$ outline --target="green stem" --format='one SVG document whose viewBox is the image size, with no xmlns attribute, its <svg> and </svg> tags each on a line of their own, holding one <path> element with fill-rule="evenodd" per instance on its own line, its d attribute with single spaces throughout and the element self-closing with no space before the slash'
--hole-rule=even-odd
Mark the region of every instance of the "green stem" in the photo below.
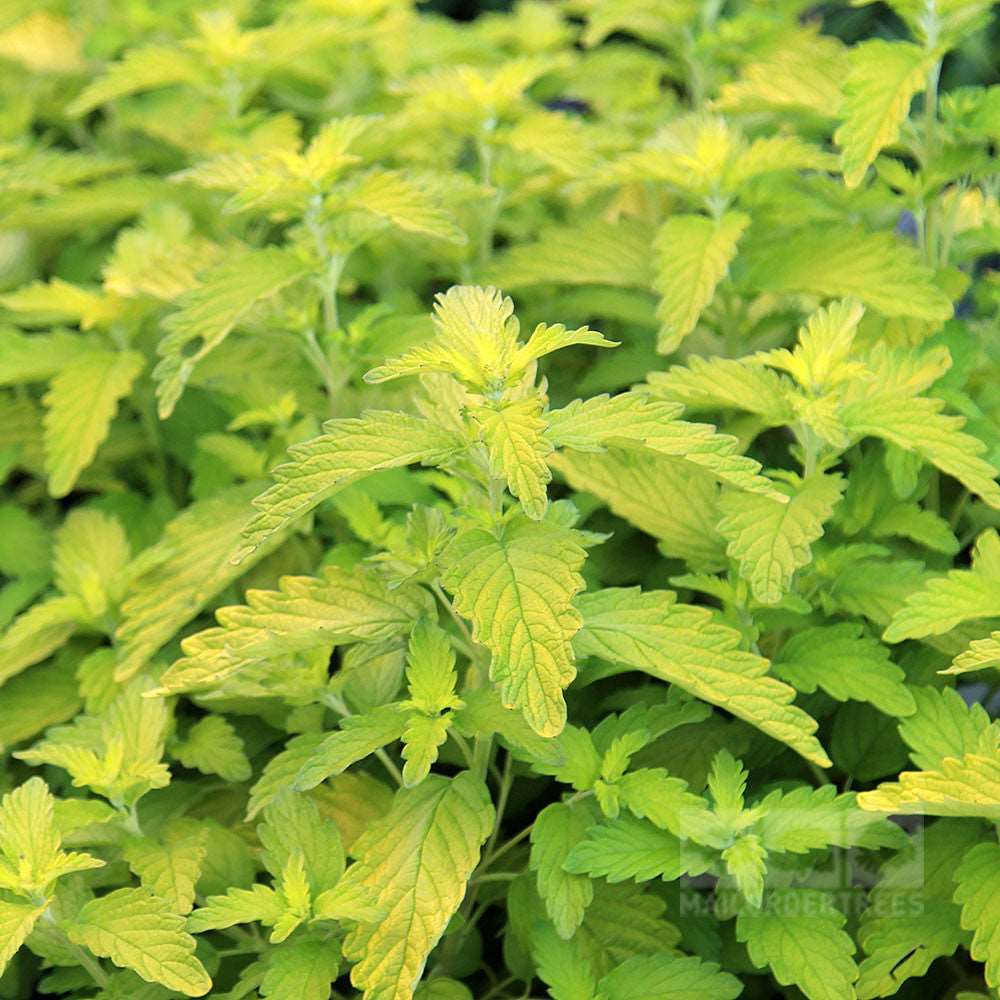
<svg viewBox="0 0 1000 1000">
<path fill-rule="evenodd" d="M 482 274 L 486 271 L 492 257 L 494 235 L 502 201 L 502 192 L 498 187 L 487 202 L 481 222 L 477 255 L 477 269 Z M 477 143 L 477 151 L 480 168 L 480 180 L 484 187 L 493 187 L 493 171 L 495 150 L 489 137 L 493 129 L 493 123 L 487 123 L 484 127 L 484 134 Z"/>
</svg>

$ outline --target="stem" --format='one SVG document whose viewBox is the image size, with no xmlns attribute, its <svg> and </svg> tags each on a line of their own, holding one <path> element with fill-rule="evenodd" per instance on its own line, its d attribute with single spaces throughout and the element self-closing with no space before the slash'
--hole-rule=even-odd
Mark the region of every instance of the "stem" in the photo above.
<svg viewBox="0 0 1000 1000">
<path fill-rule="evenodd" d="M 473 884 L 479 884 L 493 882 L 500 882 L 511 881 L 519 877 L 524 872 L 518 872 L 510 871 L 508 872 L 486 873 L 473 879 Z"/>
<path fill-rule="evenodd" d="M 498 188 L 491 196 L 487 202 L 481 223 L 477 256 L 478 269 L 480 273 L 485 272 L 492 257 L 494 234 L 502 200 L 502 191 Z M 484 124 L 484 135 L 477 141 L 477 151 L 480 168 L 480 181 L 486 187 L 493 187 L 494 150 L 490 138 L 495 125 L 492 120 Z"/>
<path fill-rule="evenodd" d="M 508 852 L 519 843 L 529 836 L 533 828 L 533 824 L 530 824 L 494 851 L 486 856 L 482 865 L 485 869 Z"/>
<path fill-rule="evenodd" d="M 95 982 L 103 989 L 107 988 L 110 981 L 109 977 L 99 962 L 80 946 L 73 942 L 58 923 L 51 910 L 47 909 L 42 917 L 43 921 L 56 927 L 62 935 L 66 944 L 77 958 L 79 963 L 88 973 Z"/>
<path fill-rule="evenodd" d="M 475 642 L 467 625 L 460 615 L 458 614 L 449 598 L 437 581 L 430 584 L 431 589 L 435 596 L 455 623 L 464 638 L 473 649 L 475 649 Z"/>
<path fill-rule="evenodd" d="M 320 346 L 314 329 L 310 328 L 303 333 L 305 345 L 305 355 L 320 376 L 323 383 L 331 404 L 339 392 L 340 384 L 326 356 Z"/>
</svg>

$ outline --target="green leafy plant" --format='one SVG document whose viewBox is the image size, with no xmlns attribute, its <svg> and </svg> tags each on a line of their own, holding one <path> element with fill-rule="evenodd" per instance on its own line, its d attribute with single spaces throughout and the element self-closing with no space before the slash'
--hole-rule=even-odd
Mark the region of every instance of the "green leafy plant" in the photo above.
<svg viewBox="0 0 1000 1000">
<path fill-rule="evenodd" d="M 94 4 L 14 0 L 0 21 L 0 375 L 0 998 L 304 1000 L 697 1000 L 1000 996 L 1000 748 L 996 672 L 1000 665 L 1000 339 L 997 18 L 981 0 L 893 0 L 888 7 L 627 0 L 527 1 L 462 22 L 402 0 Z"/>
</svg>

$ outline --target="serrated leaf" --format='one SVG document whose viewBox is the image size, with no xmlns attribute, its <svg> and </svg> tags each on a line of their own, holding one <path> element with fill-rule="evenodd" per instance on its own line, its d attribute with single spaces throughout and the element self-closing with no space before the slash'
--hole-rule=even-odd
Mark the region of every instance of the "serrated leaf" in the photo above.
<svg viewBox="0 0 1000 1000">
<path fill-rule="evenodd" d="M 693 956 L 678 956 L 665 953 L 651 956 L 638 956 L 628 959 L 601 979 L 598 985 L 597 995 L 600 1000 L 733 1000 L 742 993 L 743 986 L 734 976 L 720 970 L 718 965 Z"/>
<path fill-rule="evenodd" d="M 189 729 L 184 739 L 172 745 L 171 752 L 185 767 L 195 769 L 204 774 L 216 774 L 230 782 L 244 782 L 251 776 L 251 766 L 244 752 L 243 743 L 230 723 L 223 716 L 209 715 L 199 721 Z"/>
<path fill-rule="evenodd" d="M 272 470 L 276 483 L 253 500 L 257 511 L 245 526 L 243 541 L 233 556 L 235 561 L 242 561 L 276 532 L 352 482 L 375 471 L 420 463 L 433 464 L 442 462 L 465 446 L 465 442 L 448 429 L 414 416 L 388 411 L 369 411 L 361 417 L 327 422 L 322 435 L 289 448 L 290 461 Z"/>
<path fill-rule="evenodd" d="M 438 756 L 438 750 L 447 738 L 451 723 L 450 716 L 430 716 L 415 714 L 407 720 L 401 738 L 404 745 L 400 754 L 405 762 L 402 773 L 405 787 L 412 787 L 425 779 Z"/>
<path fill-rule="evenodd" d="M 153 895 L 146 889 L 122 888 L 87 902 L 65 930 L 71 940 L 101 957 L 109 958 L 118 967 L 132 969 L 148 982 L 158 983 L 187 996 L 202 996 L 211 989 L 212 983 L 206 971 L 194 954 L 195 941 L 184 929 L 184 918 L 172 912 L 167 902 Z"/>
<path fill-rule="evenodd" d="M 769 498 L 745 493 L 727 493 L 719 497 L 719 506 L 723 516 L 718 525 L 719 533 L 730 542 L 726 553 L 739 562 L 740 577 L 749 581 L 756 599 L 765 604 L 776 604 L 789 588 L 796 570 L 808 564 L 812 557 L 810 545 L 822 535 L 824 523 L 829 519 L 845 487 L 841 476 L 819 474 L 806 479 L 788 503 L 780 504 Z"/>
<path fill-rule="evenodd" d="M 798 986 L 809 1000 L 846 1000 L 856 996 L 854 985 L 858 977 L 858 968 L 853 958 L 855 944 L 843 930 L 845 917 L 834 905 L 830 895 L 818 890 L 804 889 L 783 889 L 770 892 L 761 909 L 743 908 L 736 919 L 736 939 L 746 943 L 751 960 L 759 968 L 769 967 L 779 984 Z"/>
<path fill-rule="evenodd" d="M 467 529 L 456 536 L 442 558 L 442 583 L 454 596 L 456 609 L 473 623 L 473 638 L 488 648 L 492 655 L 489 677 L 498 684 L 504 706 L 519 709 L 539 736 L 554 736 L 562 730 L 567 716 L 562 691 L 575 677 L 571 641 L 580 626 L 580 616 L 571 603 L 585 583 L 579 573 L 586 555 L 575 532 L 550 521 L 532 522 L 522 518 L 512 519 L 495 534 L 480 528 Z"/>
<path fill-rule="evenodd" d="M 406 728 L 407 715 L 393 706 L 383 706 L 365 714 L 344 718 L 341 722 L 341 729 L 326 736 L 313 751 L 310 756 L 300 767 L 294 778 L 295 787 L 299 789 L 311 789 L 331 775 L 339 774 L 352 764 L 363 759 L 382 747 L 399 739 Z"/>
<path fill-rule="evenodd" d="M 285 250 L 272 247 L 240 254 L 222 262 L 202 275 L 201 283 L 178 300 L 178 310 L 167 317 L 163 325 L 167 332 L 158 345 L 159 362 L 152 373 L 156 382 L 160 417 L 165 420 L 172 412 L 195 366 L 225 338 L 230 332 L 253 308 L 303 277 L 308 269 L 301 259 Z"/>
<path fill-rule="evenodd" d="M 167 829 L 158 842 L 148 837 L 131 840 L 124 848 L 123 855 L 131 870 L 139 877 L 141 884 L 156 896 L 166 901 L 174 913 L 185 914 L 190 911 L 194 900 L 196 884 L 200 876 L 202 862 L 205 856 L 204 831 L 198 828 L 192 829 L 182 823 Z"/>
<path fill-rule="evenodd" d="M 80 710 L 81 703 L 75 678 L 66 671 L 63 664 L 55 661 L 36 667 L 5 684 L 0 702 L 0 752 L 13 745 L 34 736 L 46 728 L 67 721 Z"/>
<path fill-rule="evenodd" d="M 911 759 L 918 767 L 929 770 L 937 768 L 946 757 L 961 757 L 966 754 L 990 754 L 1000 743 L 1000 726 L 993 722 L 982 705 L 977 703 L 968 704 L 956 690 L 948 688 L 941 689 L 919 686 L 912 689 L 916 712 L 900 723 L 899 734 L 910 748 Z"/>
<path fill-rule="evenodd" d="M 39 601 L 15 619 L 0 639 L 0 684 L 19 673 L 27 667 L 43 660 L 65 643 L 86 617 L 85 609 L 76 597 L 56 596 Z"/>
<path fill-rule="evenodd" d="M 727 873 L 734 881 L 738 890 L 752 907 L 760 907 L 763 895 L 764 879 L 767 868 L 767 851 L 756 834 L 745 834 L 736 838 L 733 843 L 724 849 L 721 854 Z"/>
<path fill-rule="evenodd" d="M 268 958 L 267 969 L 260 984 L 260 994 L 270 1000 L 325 1000 L 329 997 L 332 984 L 339 974 L 340 959 L 339 950 L 333 942 L 314 940 L 293 941 L 279 949 L 272 951 Z"/>
<path fill-rule="evenodd" d="M 145 363 L 141 354 L 130 351 L 87 350 L 55 375 L 43 400 L 46 410 L 44 421 L 45 469 L 49 479 L 49 493 L 54 497 L 63 497 L 72 490 L 80 474 L 92 461 L 100 444 L 104 441 L 120 401 L 129 394 L 132 385 Z"/>
<path fill-rule="evenodd" d="M 600 452 L 608 447 L 635 448 L 684 460 L 708 472 L 719 480 L 740 489 L 772 496 L 780 503 L 785 502 L 785 495 L 777 490 L 772 482 L 760 474 L 760 464 L 740 453 L 738 440 L 728 435 L 720 434 L 712 425 L 692 423 L 678 419 L 683 408 L 679 404 L 653 399 L 639 392 L 625 392 L 614 397 L 598 396 L 586 401 L 577 400 L 562 408 L 549 413 L 548 437 L 555 446 L 586 452 Z"/>
<path fill-rule="evenodd" d="M 433 774 L 416 788 L 400 790 L 389 814 L 363 834 L 353 847 L 357 861 L 344 876 L 348 884 L 368 887 L 387 916 L 378 924 L 361 924 L 344 941 L 345 955 L 356 962 L 351 973 L 352 984 L 364 991 L 366 1000 L 409 1000 L 422 973 L 426 960 L 464 897 L 467 880 L 478 862 L 480 850 L 493 825 L 494 813 L 486 788 L 467 771 L 450 780 Z"/>
<path fill-rule="evenodd" d="M 647 819 L 659 828 L 667 830 L 682 840 L 719 847 L 726 842 L 727 832 L 718 818 L 709 811 L 706 801 L 701 797 L 692 793 L 684 780 L 671 776 L 662 768 L 643 768 L 624 775 L 616 785 L 621 803 L 640 819 Z"/>
<path fill-rule="evenodd" d="M 994 631 L 987 637 L 972 641 L 967 650 L 957 655 L 948 669 L 943 672 L 954 675 L 983 669 L 1000 667 L 1000 631 Z"/>
<path fill-rule="evenodd" d="M 455 670 L 456 657 L 446 632 L 429 619 L 423 619 L 414 626 L 408 642 L 406 674 L 409 694 L 408 705 L 420 711 L 431 714 L 460 706 L 460 701 L 454 695 L 457 678 Z"/>
<path fill-rule="evenodd" d="M 702 699 L 722 707 L 791 747 L 807 759 L 826 767 L 830 761 L 814 736 L 816 722 L 791 703 L 795 691 L 767 674 L 769 661 L 740 649 L 741 636 L 729 627 L 716 623 L 707 609 L 677 604 L 673 592 L 657 591 L 643 593 L 637 589 L 609 589 L 580 597 L 576 603 L 584 617 L 584 626 L 574 644 L 578 656 L 596 656 L 632 669 L 638 669 L 674 683 Z"/>
<path fill-rule="evenodd" d="M 45 908 L 29 901 L 0 899 L 0 975 L 5 970 L 9 961 L 26 940 Z"/>
<path fill-rule="evenodd" d="M 538 976 L 546 984 L 548 996 L 556 1000 L 592 1000 L 595 994 L 596 976 L 592 963 L 588 961 L 583 942 L 575 938 L 565 939 L 559 936 L 552 925 L 547 922 L 539 921 L 531 931 L 531 945 Z"/>
<path fill-rule="evenodd" d="M 689 842 L 687 837 L 680 838 L 648 821 L 622 813 L 617 819 L 605 820 L 588 828 L 585 838 L 575 845 L 563 863 L 566 871 L 607 879 L 611 884 L 631 880 L 642 882 L 658 877 L 669 883 L 684 874 L 697 875 L 707 870 L 711 855 Z"/>
<path fill-rule="evenodd" d="M 564 871 L 564 865 L 571 852 L 584 838 L 592 819 L 586 808 L 562 803 L 553 803 L 539 813 L 532 828 L 530 866 L 536 873 L 537 890 L 559 936 L 564 939 L 570 939 L 583 920 L 585 911 L 593 899 L 593 887 L 588 877 Z"/>
<path fill-rule="evenodd" d="M 542 417 L 542 400 L 536 395 L 495 407 L 476 407 L 472 415 L 481 428 L 482 438 L 488 449 L 491 474 L 505 480 L 512 494 L 518 498 L 526 514 L 533 520 L 540 520 L 545 512 L 547 501 L 547 485 L 551 478 L 546 460 L 553 447 L 544 437 L 546 424 Z"/>
<path fill-rule="evenodd" d="M 974 932 L 970 953 L 975 960 L 985 963 L 985 977 L 988 984 L 995 989 L 1000 987 L 1000 845 L 993 843 L 980 843 L 967 852 L 953 875 L 957 884 L 953 900 L 962 907 L 961 924 L 963 928 Z"/>
<path fill-rule="evenodd" d="M 383 219 L 404 232 L 414 233 L 460 244 L 467 242 L 467 237 L 444 208 L 437 204 L 430 194 L 400 171 L 376 170 L 366 175 L 347 196 L 351 207 L 361 209 Z"/>
<path fill-rule="evenodd" d="M 673 352 L 696 325 L 703 309 L 711 302 L 718 284 L 724 278 L 735 255 L 738 240 L 749 223 L 749 217 L 739 211 L 729 211 L 714 219 L 699 215 L 673 215 L 658 230 L 654 243 L 657 271 L 653 286 L 662 296 L 656 313 L 661 322 L 657 350 L 664 354 Z"/>
<path fill-rule="evenodd" d="M 223 929 L 239 924 L 258 921 L 267 926 L 275 925 L 285 912 L 285 904 L 275 890 L 261 884 L 254 884 L 250 889 L 230 888 L 223 894 L 208 896 L 204 905 L 194 910 L 187 919 L 186 929 L 191 933 L 199 933 L 206 930 Z"/>
<path fill-rule="evenodd" d="M 344 870 L 345 856 L 337 828 L 331 820 L 321 814 L 315 803 L 307 796 L 288 790 L 275 798 L 263 811 L 264 822 L 258 826 L 257 833 L 264 851 L 262 858 L 267 868 L 275 878 L 284 879 L 290 863 L 300 859 L 306 881 L 306 892 L 316 896 L 337 884 Z"/>
<path fill-rule="evenodd" d="M 842 167 L 845 183 L 852 188 L 860 184 L 868 167 L 883 148 L 894 143 L 907 116 L 912 98 L 924 88 L 926 75 L 934 57 L 918 45 L 902 41 L 871 39 L 855 45 L 850 52 L 850 68 L 844 88 L 844 100 L 840 113 L 843 121 L 833 137 L 842 150 Z"/>
<path fill-rule="evenodd" d="M 896 612 L 882 638 L 889 642 L 897 642 L 909 638 L 919 638 L 946 633 L 965 621 L 1000 615 L 1000 538 L 995 529 L 989 529 L 978 537 L 972 556 L 972 568 L 951 570 L 945 576 L 929 578 L 923 587 L 912 591 L 906 599 L 906 604 Z"/>
<path fill-rule="evenodd" d="M 840 701 L 852 700 L 869 702 L 887 714 L 897 716 L 908 716 L 915 710 L 913 696 L 904 683 L 906 676 L 903 670 L 891 661 L 888 649 L 876 639 L 864 635 L 860 623 L 843 622 L 838 624 L 806 629 L 790 637 L 774 660 L 773 667 L 775 674 L 802 691 L 812 694 L 818 687 Z"/>
</svg>

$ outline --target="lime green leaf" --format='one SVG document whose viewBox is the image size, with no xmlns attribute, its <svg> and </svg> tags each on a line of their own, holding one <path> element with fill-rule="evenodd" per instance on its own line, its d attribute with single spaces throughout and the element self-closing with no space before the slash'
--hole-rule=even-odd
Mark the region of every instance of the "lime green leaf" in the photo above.
<svg viewBox="0 0 1000 1000">
<path fill-rule="evenodd" d="M 655 238 L 654 247 L 657 258 L 657 274 L 653 284 L 662 297 L 656 314 L 662 323 L 657 348 L 660 353 L 672 353 L 695 327 L 702 311 L 712 300 L 717 286 L 726 274 L 735 255 L 738 240 L 749 223 L 749 217 L 740 212 L 730 211 L 715 220 L 699 215 L 673 215 L 661 226 Z"/>
<path fill-rule="evenodd" d="M 267 805 L 263 812 L 264 822 L 258 826 L 257 833 L 264 851 L 262 857 L 265 865 L 275 878 L 283 878 L 290 862 L 297 858 L 301 859 L 307 880 L 307 889 L 314 897 L 335 885 L 344 871 L 345 859 L 343 847 L 335 824 L 321 813 L 313 800 L 307 796 L 287 790 Z"/>
<path fill-rule="evenodd" d="M 129 567 L 130 589 L 121 606 L 121 622 L 115 636 L 119 651 L 118 679 L 133 677 L 175 633 L 197 615 L 208 602 L 247 569 L 233 565 L 230 557 L 239 540 L 249 500 L 256 488 L 251 486 L 239 486 L 190 505 L 167 525 L 160 540 L 137 556 Z"/>
<path fill-rule="evenodd" d="M 935 57 L 918 45 L 906 42 L 873 39 L 856 44 L 850 51 L 850 69 L 844 88 L 845 97 L 840 114 L 843 120 L 835 135 L 835 140 L 842 149 L 842 169 L 847 187 L 856 187 L 862 180 L 868 167 L 884 147 L 892 145 L 898 138 L 900 127 L 907 117 L 912 98 L 924 88 L 926 75 Z"/>
<path fill-rule="evenodd" d="M 44 659 L 64 644 L 86 617 L 85 609 L 76 597 L 57 596 L 36 603 L 14 621 L 0 639 L 0 684 L 19 673 L 27 667 Z"/>
<path fill-rule="evenodd" d="M 488 449 L 491 474 L 506 481 L 512 494 L 519 499 L 526 514 L 534 520 L 540 520 L 545 512 L 547 501 L 546 487 L 552 476 L 545 461 L 553 448 L 544 436 L 546 425 L 542 417 L 542 399 L 536 395 L 494 407 L 484 406 L 472 410 L 472 415 L 480 426 L 482 437 Z"/>
<path fill-rule="evenodd" d="M 961 757 L 966 754 L 989 755 L 1000 743 L 1000 726 L 992 722 L 984 707 L 979 703 L 968 704 L 953 688 L 937 689 L 923 686 L 911 688 L 916 711 L 899 725 L 899 734 L 911 749 L 909 756 L 918 767 L 930 770 L 939 767 L 946 757 Z"/>
<path fill-rule="evenodd" d="M 210 978 L 194 954 L 195 941 L 184 929 L 184 918 L 172 912 L 167 902 L 153 895 L 145 889 L 123 888 L 87 902 L 65 930 L 71 940 L 101 957 L 109 958 L 116 966 L 132 969 L 148 982 L 157 983 L 188 996 L 203 996 L 212 986 Z"/>
<path fill-rule="evenodd" d="M 266 926 L 274 926 L 285 912 L 284 902 L 272 888 L 255 883 L 250 889 L 229 888 L 225 895 L 212 895 L 207 898 L 204 906 L 195 909 L 187 919 L 187 930 L 191 933 L 199 933 L 206 930 L 223 929 L 242 923 L 260 922 Z"/>
<path fill-rule="evenodd" d="M 692 956 L 678 956 L 664 953 L 650 956 L 638 956 L 628 959 L 601 979 L 598 985 L 597 996 L 600 1000 L 734 1000 L 743 990 L 742 984 L 733 976 L 720 970 L 717 964 Z"/>
<path fill-rule="evenodd" d="M 339 950 L 332 941 L 299 940 L 271 952 L 267 961 L 267 970 L 261 982 L 260 993 L 269 1000 L 325 1000 L 329 997 L 332 984 L 339 974 L 340 959 Z"/>
<path fill-rule="evenodd" d="M 291 448 L 289 453 L 291 460 L 272 471 L 277 482 L 253 501 L 257 511 L 246 525 L 243 542 L 233 557 L 235 561 L 242 561 L 279 530 L 355 480 L 375 471 L 420 463 L 430 464 L 442 462 L 464 447 L 465 442 L 448 429 L 414 416 L 388 411 L 369 411 L 361 417 L 331 421 L 324 425 L 324 434 Z"/>
<path fill-rule="evenodd" d="M 69 514 L 57 533 L 53 557 L 53 567 L 56 584 L 64 594 L 78 598 L 91 619 L 98 619 L 118 600 L 122 587 L 123 571 L 129 559 L 129 544 L 123 528 L 117 519 L 95 510 L 77 509 Z"/>
<path fill-rule="evenodd" d="M 593 898 L 593 888 L 589 878 L 581 874 L 574 874 L 564 870 L 564 864 L 575 846 L 582 841 L 591 822 L 591 815 L 585 807 L 554 802 L 539 813 L 532 828 L 530 866 L 537 874 L 537 889 L 559 936 L 565 939 L 571 938 L 583 920 L 585 910 Z"/>
<path fill-rule="evenodd" d="M 50 726 L 69 720 L 82 707 L 75 677 L 66 671 L 64 664 L 54 661 L 36 667 L 7 683 L 0 698 L 0 752 L 33 736 Z"/>
<path fill-rule="evenodd" d="M 985 963 L 985 977 L 988 984 L 995 989 L 1000 987 L 1000 845 L 993 843 L 980 843 L 964 855 L 954 875 L 957 886 L 953 900 L 962 907 L 961 924 L 964 929 L 974 931 L 970 952 L 974 959 Z"/>
<path fill-rule="evenodd" d="M 862 808 L 890 814 L 982 817 L 993 821 L 1000 820 L 1000 752 L 995 747 L 989 754 L 970 753 L 957 757 L 945 757 L 937 768 L 921 771 L 902 771 L 897 782 L 882 783 L 875 790 L 859 793 L 858 801 Z"/>
<path fill-rule="evenodd" d="M 595 971 L 586 954 L 583 942 L 576 938 L 566 939 L 559 936 L 551 924 L 539 921 L 531 931 L 531 942 L 537 973 L 548 988 L 548 995 L 555 1000 L 593 1000 L 595 993 Z"/>
<path fill-rule="evenodd" d="M 454 694 L 457 677 L 455 670 L 456 658 L 447 634 L 429 619 L 423 619 L 416 624 L 411 633 L 408 645 L 406 674 L 409 692 L 407 706 L 429 714 L 438 713 L 450 708 L 460 707 L 461 702 Z"/>
<path fill-rule="evenodd" d="M 221 343 L 234 327 L 242 321 L 254 307 L 300 279 L 307 273 L 308 267 L 302 260 L 287 251 L 273 247 L 235 255 L 205 273 L 200 284 L 177 300 L 179 309 L 163 322 L 167 332 L 157 348 L 161 359 L 152 373 L 156 382 L 160 416 L 163 420 L 171 414 L 196 364 Z"/>
<path fill-rule="evenodd" d="M 61 840 L 54 824 L 54 800 L 45 782 L 36 776 L 4 795 L 0 803 L 0 889 L 8 889 L 35 897 L 44 893 L 51 882 L 63 875 L 102 866 L 104 862 L 85 854 L 68 853 L 61 850 Z"/>
<path fill-rule="evenodd" d="M 829 758 L 813 735 L 817 725 L 806 713 L 791 704 L 795 690 L 767 674 L 768 660 L 740 649 L 741 635 L 727 626 L 716 623 L 708 609 L 678 604 L 672 591 L 641 592 L 637 589 L 609 589 L 579 598 L 577 602 L 585 623 L 574 644 L 578 656 L 597 656 L 631 669 L 638 669 L 677 685 L 749 722 L 821 766 L 829 766 Z"/>
<path fill-rule="evenodd" d="M 301 766 L 294 778 L 296 788 L 305 790 L 313 788 L 328 777 L 342 772 L 351 765 L 365 758 L 384 746 L 397 740 L 402 736 L 407 724 L 407 716 L 392 706 L 382 706 L 366 714 L 347 717 L 341 720 L 341 729 L 326 736 Z"/>
<path fill-rule="evenodd" d="M 0 975 L 5 970 L 9 961 L 25 941 L 46 907 L 24 900 L 16 900 L 0 899 Z"/>
<path fill-rule="evenodd" d="M 854 984 L 858 977 L 858 968 L 852 956 L 855 950 L 854 941 L 842 930 L 846 917 L 834 907 L 830 894 L 810 889 L 782 889 L 769 892 L 762 909 L 743 909 L 737 917 L 736 934 L 738 940 L 746 943 L 751 960 L 759 968 L 769 967 L 778 983 L 798 986 L 809 1000 L 845 1000 L 855 996 Z"/>
<path fill-rule="evenodd" d="M 1000 536 L 994 528 L 980 534 L 973 552 L 971 568 L 951 570 L 945 576 L 930 578 L 923 587 L 914 591 L 907 597 L 905 606 L 897 611 L 884 634 L 885 641 L 896 642 L 909 638 L 921 638 L 945 633 L 966 621 L 1000 615 Z"/>
<path fill-rule="evenodd" d="M 156 896 L 166 901 L 174 913 L 185 914 L 190 911 L 194 900 L 196 884 L 200 876 L 202 863 L 206 854 L 204 829 L 181 822 L 171 826 L 160 836 L 159 841 L 146 837 L 133 840 L 126 844 L 123 855 L 132 871 L 139 877 L 141 884 Z"/>
<path fill-rule="evenodd" d="M 774 660 L 774 673 L 801 691 L 812 694 L 819 687 L 838 700 L 867 701 L 888 715 L 905 716 L 912 714 L 915 708 L 913 696 L 905 684 L 905 672 L 891 661 L 888 649 L 877 640 L 862 634 L 862 626 L 858 623 L 845 622 L 837 624 L 806 629 L 790 637 Z"/>
<path fill-rule="evenodd" d="M 762 901 L 767 852 L 756 834 L 745 834 L 736 838 L 733 843 L 721 851 L 721 858 L 725 864 L 727 873 L 732 877 L 739 891 L 751 906 L 760 907 Z"/>
<path fill-rule="evenodd" d="M 726 565 L 724 541 L 717 531 L 718 511 L 718 489 L 712 475 L 682 459 L 610 447 L 602 453 L 566 452 L 553 455 L 548 462 L 578 492 L 591 494 L 602 500 L 615 514 L 660 541 L 659 549 L 666 555 L 683 559 L 698 568 L 719 570 Z M 662 504 L 664 495 L 676 498 L 676 503 Z"/>
<path fill-rule="evenodd" d="M 689 791 L 686 782 L 679 778 L 671 776 L 662 768 L 644 768 L 624 775 L 616 785 L 621 803 L 640 819 L 647 819 L 661 829 L 667 830 L 682 840 L 720 847 L 726 841 L 726 832 L 722 824 L 709 810 L 705 800 Z"/>
<path fill-rule="evenodd" d="M 45 467 L 49 480 L 49 493 L 55 497 L 65 496 L 72 490 L 80 474 L 92 461 L 99 446 L 106 437 L 120 400 L 128 395 L 135 380 L 145 363 L 142 355 L 132 351 L 119 352 L 89 349 L 66 366 L 52 379 L 49 390 L 43 399 L 46 409 L 44 421 Z"/>
<path fill-rule="evenodd" d="M 401 230 L 461 244 L 467 241 L 465 233 L 442 207 L 436 203 L 430 194 L 400 171 L 375 170 L 364 177 L 348 196 L 349 204 L 387 221 Z"/>
<path fill-rule="evenodd" d="M 811 224 L 777 239 L 773 233 L 766 245 L 748 247 L 747 256 L 754 261 L 745 279 L 750 286 L 765 291 L 810 293 L 830 298 L 853 297 L 888 317 L 910 317 L 943 323 L 953 312 L 951 300 L 934 282 L 934 274 L 921 260 L 916 250 L 885 232 L 872 233 L 838 222 L 831 224 Z"/>
<path fill-rule="evenodd" d="M 451 723 L 450 716 L 431 716 L 415 714 L 407 720 L 401 738 L 404 744 L 401 755 L 405 762 L 402 773 L 405 787 L 412 787 L 425 779 L 438 756 L 438 750 L 447 738 Z"/>
<path fill-rule="evenodd" d="M 877 883 L 871 891 L 868 907 L 861 916 L 858 938 L 867 956 L 861 963 L 857 992 L 861 1000 L 894 995 L 909 978 L 923 976 L 937 958 L 951 955 L 968 939 L 960 924 L 960 910 L 952 901 L 956 860 L 966 856 L 982 836 L 978 825 L 967 821 L 946 819 L 924 826 L 912 835 L 905 846 L 882 866 Z"/>
<path fill-rule="evenodd" d="M 251 776 L 251 766 L 244 752 L 243 743 L 230 723 L 219 715 L 210 715 L 202 719 L 189 729 L 184 739 L 174 744 L 171 749 L 171 754 L 186 767 L 197 770 L 204 774 L 217 774 L 227 781 L 236 782 L 246 781 Z"/>
<path fill-rule="evenodd" d="M 760 464 L 740 453 L 739 442 L 731 436 L 718 433 L 712 425 L 691 423 L 678 419 L 683 408 L 678 404 L 654 399 L 638 392 L 626 392 L 613 397 L 603 395 L 584 401 L 577 400 L 562 408 L 549 413 L 548 439 L 556 446 L 584 452 L 600 452 L 611 446 L 636 449 L 681 459 L 707 471 L 716 478 L 739 489 L 772 496 L 780 502 L 786 502 L 785 495 L 776 490 L 772 482 L 760 474 Z"/>
<path fill-rule="evenodd" d="M 442 558 L 442 583 L 454 596 L 456 609 L 473 623 L 473 637 L 492 652 L 490 676 L 498 685 L 504 706 L 519 709 L 537 733 L 545 737 L 560 733 L 567 717 L 562 691 L 576 675 L 570 642 L 580 626 L 580 616 L 571 603 L 585 583 L 578 573 L 586 557 L 577 533 L 550 521 L 532 522 L 521 517 L 510 521 L 495 533 L 474 527 L 457 535 Z"/>
<path fill-rule="evenodd" d="M 708 869 L 710 855 L 692 844 L 686 835 L 682 839 L 650 822 L 623 813 L 620 817 L 588 827 L 585 838 L 572 848 L 564 863 L 565 871 L 606 879 L 613 884 L 630 879 L 641 882 L 659 877 L 666 881 L 673 881 L 684 874 L 698 875 Z"/>
<path fill-rule="evenodd" d="M 388 816 L 371 826 L 353 846 L 357 861 L 344 876 L 349 884 L 358 884 L 371 890 L 386 917 L 378 923 L 358 925 L 344 941 L 344 954 L 356 963 L 351 972 L 351 982 L 365 993 L 366 1000 L 408 1000 L 422 974 L 425 962 L 464 897 L 468 878 L 479 860 L 480 847 L 493 827 L 494 813 L 486 788 L 467 771 L 450 780 L 433 774 L 415 788 L 400 790 Z"/>
<path fill-rule="evenodd" d="M 795 571 L 809 563 L 812 557 L 810 545 L 822 535 L 824 523 L 828 520 L 845 487 L 841 476 L 817 474 L 804 480 L 800 488 L 786 504 L 778 503 L 768 497 L 736 492 L 721 495 L 719 505 L 723 515 L 717 529 L 729 542 L 727 553 L 739 562 L 740 576 L 749 581 L 757 601 L 768 604 L 776 604 L 790 587 Z"/>
</svg>

